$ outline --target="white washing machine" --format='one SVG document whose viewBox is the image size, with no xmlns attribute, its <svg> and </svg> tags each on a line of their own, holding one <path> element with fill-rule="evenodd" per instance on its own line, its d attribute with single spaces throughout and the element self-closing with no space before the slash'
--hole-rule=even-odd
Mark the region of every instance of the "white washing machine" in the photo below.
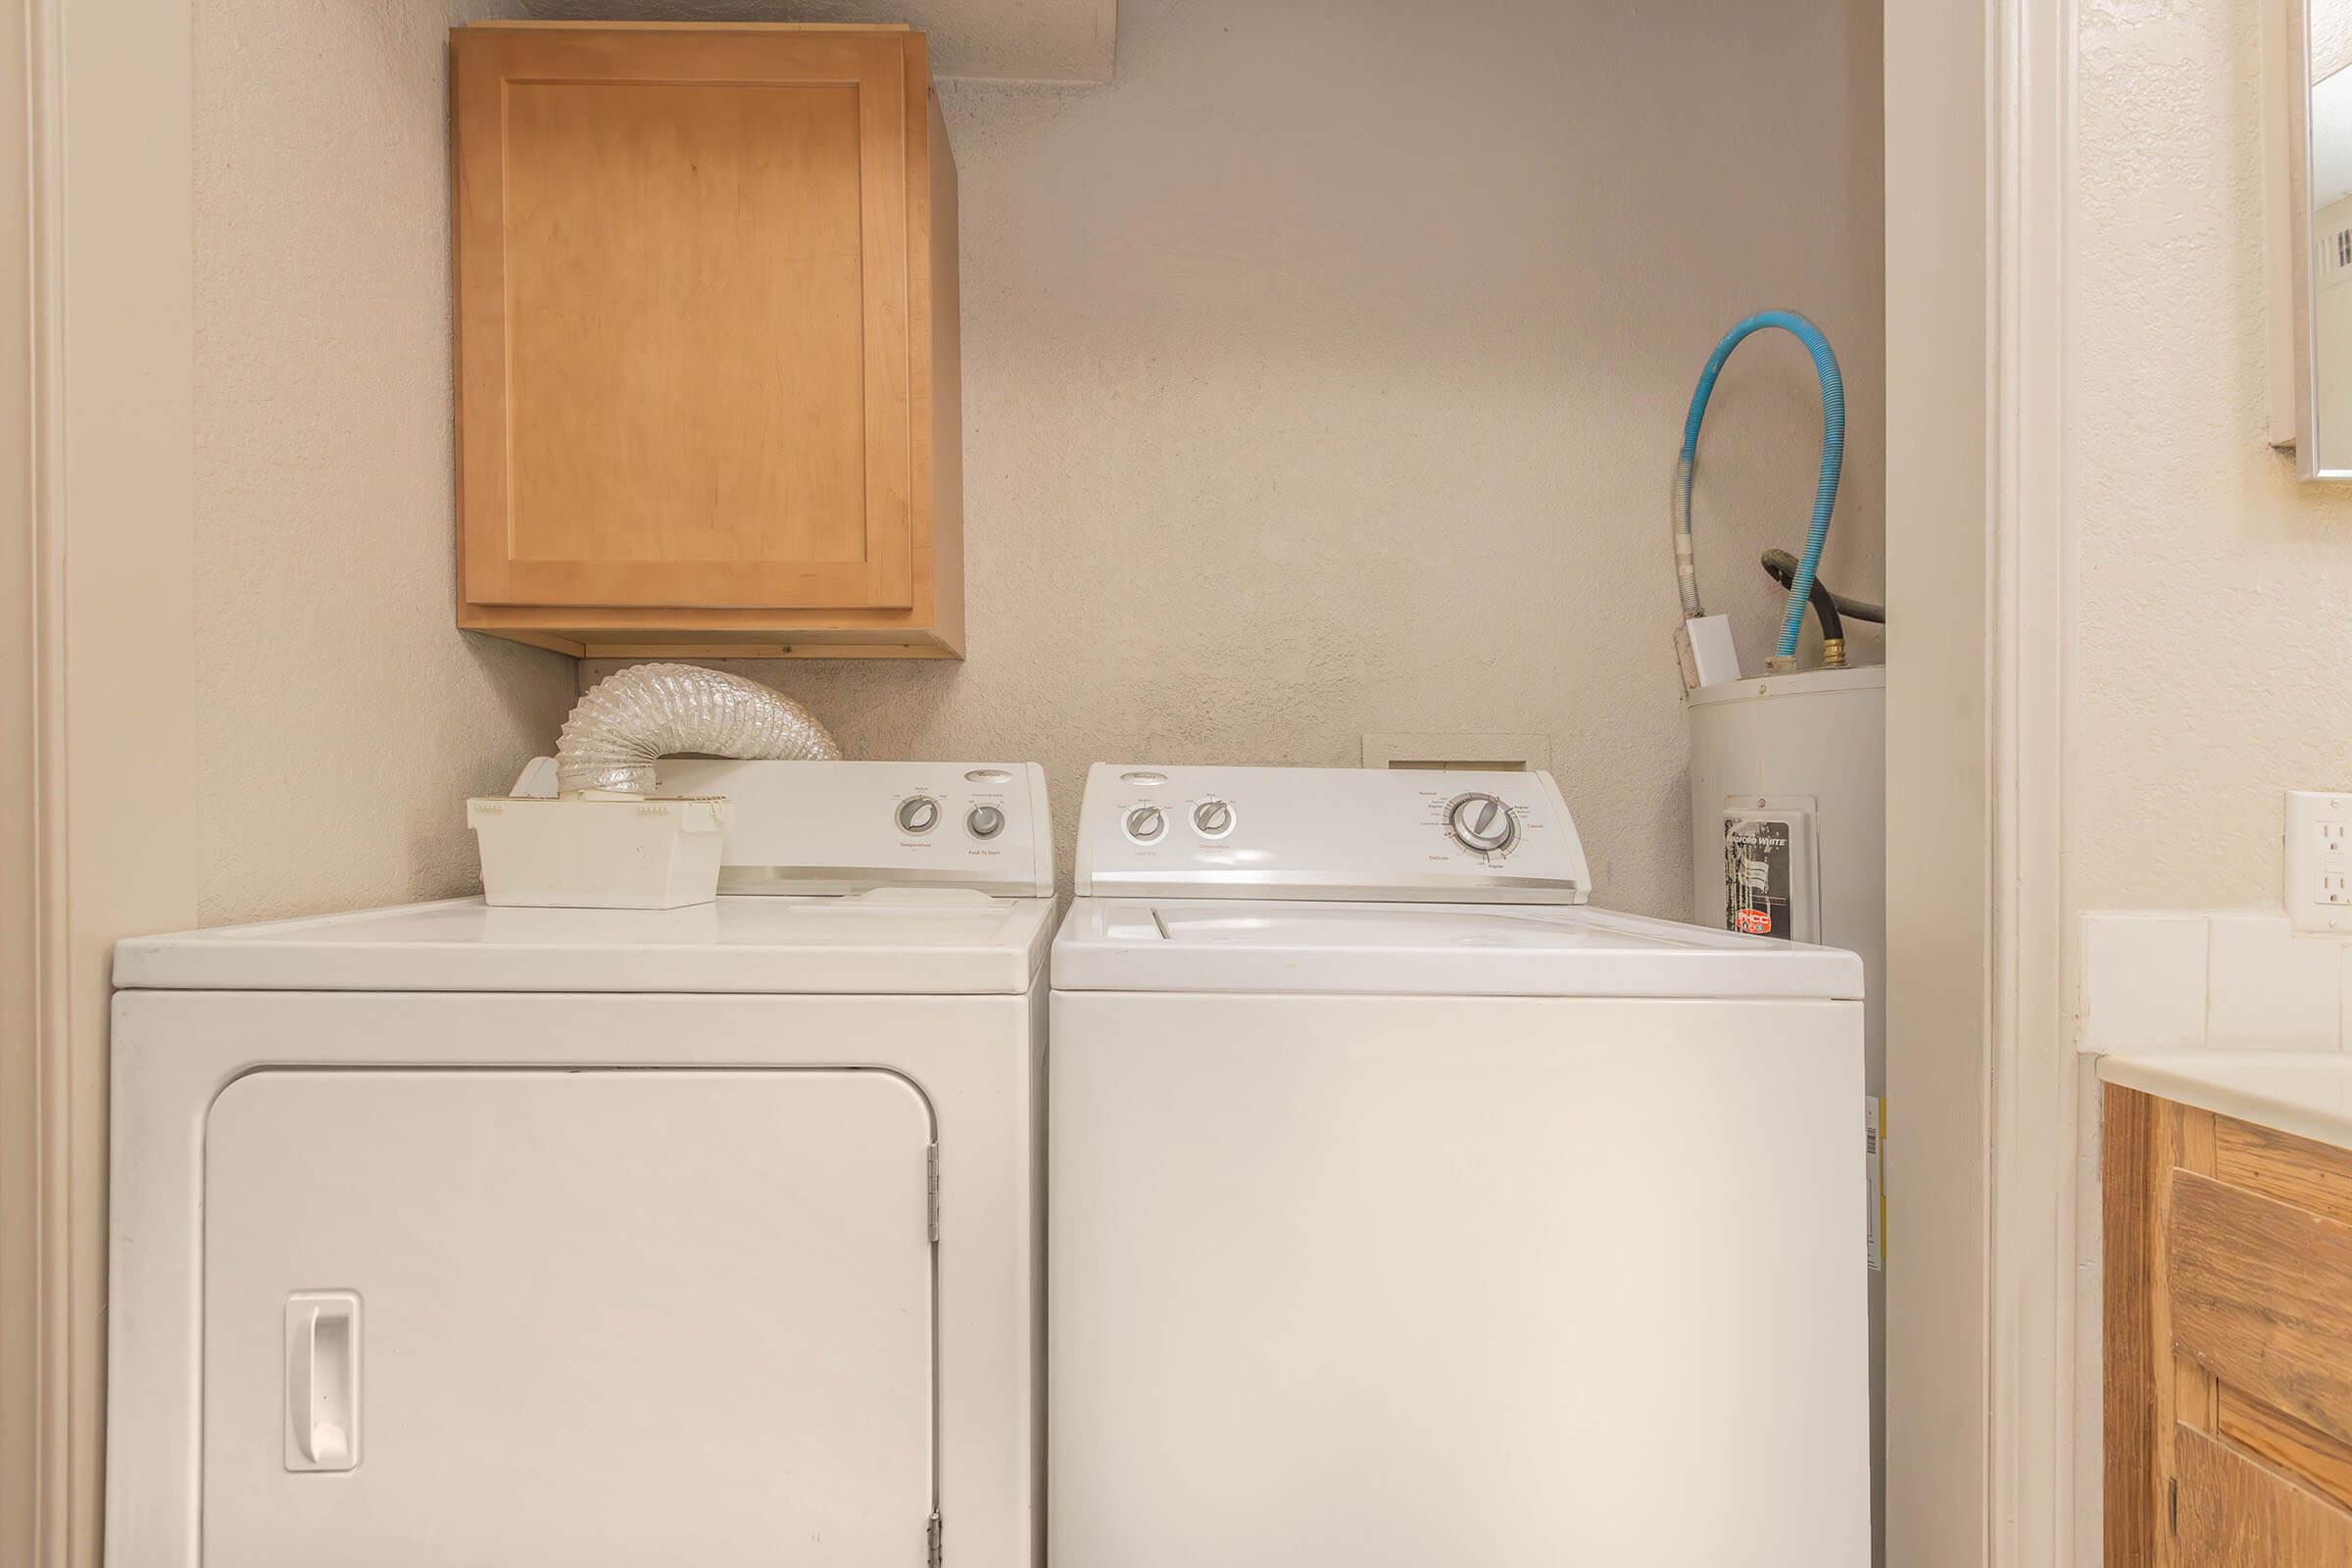
<svg viewBox="0 0 2352 1568">
<path fill-rule="evenodd" d="M 1569 810 L 1548 774 L 1097 765 L 1087 781 L 1072 906 L 1054 947 L 1049 1374 L 1049 1556 L 1056 1568 L 1638 1564 L 1644 1568 L 1861 1568 L 1869 1562 L 1861 966 L 1853 955 L 1587 908 L 1588 865 Z"/>
<path fill-rule="evenodd" d="M 1025 1566 L 1038 1561 L 1043 960 L 1054 904 L 1050 815 L 1035 766 L 844 762 L 662 763 L 665 792 L 729 795 L 737 805 L 721 887 L 765 893 L 665 911 L 491 908 L 472 899 L 122 942 L 116 956 L 107 1555 L 119 1568 L 811 1564 Z"/>
</svg>

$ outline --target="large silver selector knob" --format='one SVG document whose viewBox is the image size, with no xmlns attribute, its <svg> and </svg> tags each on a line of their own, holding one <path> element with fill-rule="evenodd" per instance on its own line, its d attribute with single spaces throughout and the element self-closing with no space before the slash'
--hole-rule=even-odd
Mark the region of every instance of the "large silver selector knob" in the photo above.
<svg viewBox="0 0 2352 1568">
<path fill-rule="evenodd" d="M 973 838 L 983 840 L 993 839 L 1003 831 L 1005 819 L 1003 810 L 997 807 L 984 805 L 975 807 L 966 814 L 965 823 L 968 832 Z"/>
<path fill-rule="evenodd" d="M 1517 824 L 1508 807 L 1497 797 L 1488 794 L 1466 795 L 1453 803 L 1448 810 L 1448 824 L 1457 841 L 1473 851 L 1492 854 L 1505 850 L 1515 842 L 1518 832 Z"/>
<path fill-rule="evenodd" d="M 1143 805 L 1131 808 L 1125 818 L 1126 831 L 1136 842 L 1148 844 L 1154 842 L 1164 834 L 1167 825 L 1162 808 L 1151 805 Z"/>
<path fill-rule="evenodd" d="M 1229 803 L 1215 799 L 1200 801 L 1193 809 L 1193 822 L 1198 832 L 1206 837 L 1220 837 L 1231 831 L 1234 824 L 1234 811 Z"/>
<path fill-rule="evenodd" d="M 940 802 L 933 797 L 918 795 L 904 800 L 897 808 L 896 821 L 901 830 L 911 835 L 927 834 L 938 824 L 941 812 Z"/>
</svg>

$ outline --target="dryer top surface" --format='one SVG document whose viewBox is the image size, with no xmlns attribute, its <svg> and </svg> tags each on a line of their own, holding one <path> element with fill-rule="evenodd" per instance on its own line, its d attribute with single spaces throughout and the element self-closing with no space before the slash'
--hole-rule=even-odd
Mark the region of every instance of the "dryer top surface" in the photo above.
<svg viewBox="0 0 2352 1568">
<path fill-rule="evenodd" d="M 1054 902 L 1045 898 L 1008 898 L 952 889 L 885 889 L 855 897 L 789 896 L 722 897 L 712 903 L 665 910 L 491 907 L 472 898 L 125 940 L 117 945 L 114 983 L 124 989 L 944 995 L 1025 993 L 1044 958 Z"/>
</svg>

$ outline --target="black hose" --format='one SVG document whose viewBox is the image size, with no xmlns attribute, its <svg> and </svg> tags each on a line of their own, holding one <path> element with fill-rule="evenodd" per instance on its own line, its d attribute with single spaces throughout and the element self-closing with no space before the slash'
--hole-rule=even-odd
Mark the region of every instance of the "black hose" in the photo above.
<svg viewBox="0 0 2352 1568">
<path fill-rule="evenodd" d="M 1824 638 L 1842 636 L 1842 617 L 1883 625 L 1886 616 L 1883 606 L 1833 593 L 1817 575 L 1809 602 L 1822 622 Z M 1790 553 L 1777 549 L 1764 551 L 1761 561 L 1765 570 L 1785 589 L 1791 587 L 1798 562 Z"/>
<path fill-rule="evenodd" d="M 1843 629 L 1835 596 L 1817 574 L 1810 586 L 1809 604 L 1819 621 L 1824 644 L 1842 643 Z M 1797 562 L 1784 551 L 1768 551 L 1763 559 L 1764 567 L 1785 590 L 1792 587 Z"/>
</svg>

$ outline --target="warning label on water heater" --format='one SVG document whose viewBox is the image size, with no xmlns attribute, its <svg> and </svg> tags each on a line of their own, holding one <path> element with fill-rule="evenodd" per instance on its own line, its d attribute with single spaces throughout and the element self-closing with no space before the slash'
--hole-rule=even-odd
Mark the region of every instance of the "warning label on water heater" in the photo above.
<svg viewBox="0 0 2352 1568">
<path fill-rule="evenodd" d="M 1788 820 L 1739 816 L 1726 818 L 1724 840 L 1726 904 L 1725 928 L 1753 935 L 1793 939 L 1793 834 Z"/>
<path fill-rule="evenodd" d="M 1883 1273 L 1885 1258 L 1885 1227 L 1886 1212 L 1884 1181 L 1885 1159 L 1885 1100 L 1877 1097 L 1865 1097 L 1866 1188 L 1868 1206 L 1866 1222 L 1868 1268 Z"/>
</svg>

